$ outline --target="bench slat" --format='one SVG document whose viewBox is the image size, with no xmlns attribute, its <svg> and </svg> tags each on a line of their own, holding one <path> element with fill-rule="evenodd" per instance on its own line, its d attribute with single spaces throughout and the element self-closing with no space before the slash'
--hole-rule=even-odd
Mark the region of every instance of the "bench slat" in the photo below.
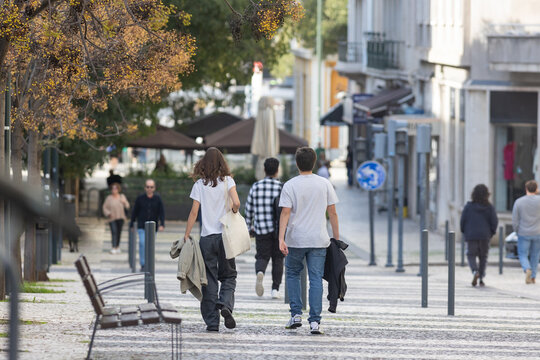
<svg viewBox="0 0 540 360">
<path fill-rule="evenodd" d="M 143 303 L 138 306 L 140 311 L 143 312 L 152 311 L 156 311 L 157 309 L 156 305 L 153 303 Z"/>
<path fill-rule="evenodd" d="M 141 312 L 141 318 L 144 324 L 158 323 L 160 320 L 159 315 L 157 311 L 148 311 L 144 312 Z"/>
<path fill-rule="evenodd" d="M 118 316 L 116 315 L 105 315 L 107 316 L 103 316 L 100 321 L 101 327 L 103 329 L 114 328 L 118 327 Z"/>
<path fill-rule="evenodd" d="M 182 319 L 179 313 L 178 312 L 164 311 L 163 311 L 161 315 L 162 315 L 164 322 L 169 323 L 174 323 L 176 324 L 181 323 Z"/>
<path fill-rule="evenodd" d="M 160 303 L 160 307 L 159 305 L 161 311 L 164 311 L 177 312 L 177 310 L 172 304 L 168 303 Z"/>
<path fill-rule="evenodd" d="M 122 307 L 120 308 L 120 312 L 123 314 L 137 313 L 138 311 L 138 307 L 136 306 L 125 306 L 127 307 Z"/>
<path fill-rule="evenodd" d="M 103 314 L 104 316 L 111 315 L 118 315 L 119 313 L 119 309 L 116 307 L 112 307 L 112 306 L 110 307 L 105 307 L 103 310 Z"/>
<path fill-rule="evenodd" d="M 134 326 L 139 324 L 139 318 L 138 313 L 130 313 L 126 314 L 121 314 L 120 317 L 121 326 Z"/>
</svg>

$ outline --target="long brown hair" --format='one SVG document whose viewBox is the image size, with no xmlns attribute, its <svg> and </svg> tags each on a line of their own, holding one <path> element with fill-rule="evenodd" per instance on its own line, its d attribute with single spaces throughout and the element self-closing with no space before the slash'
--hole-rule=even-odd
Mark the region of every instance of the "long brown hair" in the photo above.
<svg viewBox="0 0 540 360">
<path fill-rule="evenodd" d="M 209 147 L 204 156 L 195 164 L 193 172 L 190 176 L 195 180 L 202 179 L 205 186 L 209 184 L 213 187 L 217 186 L 218 182 L 217 179 L 223 181 L 225 177 L 231 175 L 229 168 L 223 155 L 220 150 L 214 147 Z"/>
</svg>

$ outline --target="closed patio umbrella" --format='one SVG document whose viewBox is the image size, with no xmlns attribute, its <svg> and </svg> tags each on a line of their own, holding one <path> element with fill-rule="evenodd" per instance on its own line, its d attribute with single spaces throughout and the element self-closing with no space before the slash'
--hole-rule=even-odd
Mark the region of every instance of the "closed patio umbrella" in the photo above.
<svg viewBox="0 0 540 360">
<path fill-rule="evenodd" d="M 251 153 L 258 156 L 256 168 L 256 178 L 261 180 L 265 176 L 263 164 L 265 159 L 269 157 L 273 157 L 277 155 L 280 147 L 279 140 L 279 136 L 274 109 L 274 102 L 272 98 L 267 96 L 260 98 L 258 105 L 258 112 L 255 121 L 255 125 L 251 145 Z"/>
</svg>

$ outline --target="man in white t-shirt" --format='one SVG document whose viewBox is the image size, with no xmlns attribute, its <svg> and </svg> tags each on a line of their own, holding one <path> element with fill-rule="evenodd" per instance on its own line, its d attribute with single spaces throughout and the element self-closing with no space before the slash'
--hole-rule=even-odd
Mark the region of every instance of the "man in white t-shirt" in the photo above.
<svg viewBox="0 0 540 360">
<path fill-rule="evenodd" d="M 326 226 L 326 212 L 328 212 L 334 238 L 339 240 L 339 231 L 338 218 L 335 205 L 338 201 L 334 188 L 328 180 L 312 173 L 316 158 L 316 154 L 314 150 L 308 147 L 302 147 L 297 150 L 295 157 L 300 174 L 287 182 L 284 186 L 281 194 L 279 206 L 283 208 L 280 219 L 279 240 L 280 249 L 286 257 L 286 284 L 288 291 L 291 317 L 285 328 L 294 329 L 302 325 L 302 308 L 300 274 L 303 268 L 303 260 L 306 259 L 310 284 L 309 291 L 309 321 L 312 334 L 322 334 L 320 327 L 323 289 L 322 284 L 326 254 L 326 249 L 330 244 L 330 238 Z"/>
</svg>

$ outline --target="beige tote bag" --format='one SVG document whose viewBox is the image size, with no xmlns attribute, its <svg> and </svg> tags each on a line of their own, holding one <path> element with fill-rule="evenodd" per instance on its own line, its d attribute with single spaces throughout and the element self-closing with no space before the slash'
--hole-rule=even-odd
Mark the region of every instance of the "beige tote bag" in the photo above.
<svg viewBox="0 0 540 360">
<path fill-rule="evenodd" d="M 251 242 L 249 232 L 245 220 L 239 212 L 234 213 L 228 205 L 229 204 L 228 183 L 227 177 L 224 184 L 225 188 L 225 215 L 219 220 L 223 225 L 222 235 L 226 258 L 231 259 L 244 253 L 250 250 Z"/>
</svg>

